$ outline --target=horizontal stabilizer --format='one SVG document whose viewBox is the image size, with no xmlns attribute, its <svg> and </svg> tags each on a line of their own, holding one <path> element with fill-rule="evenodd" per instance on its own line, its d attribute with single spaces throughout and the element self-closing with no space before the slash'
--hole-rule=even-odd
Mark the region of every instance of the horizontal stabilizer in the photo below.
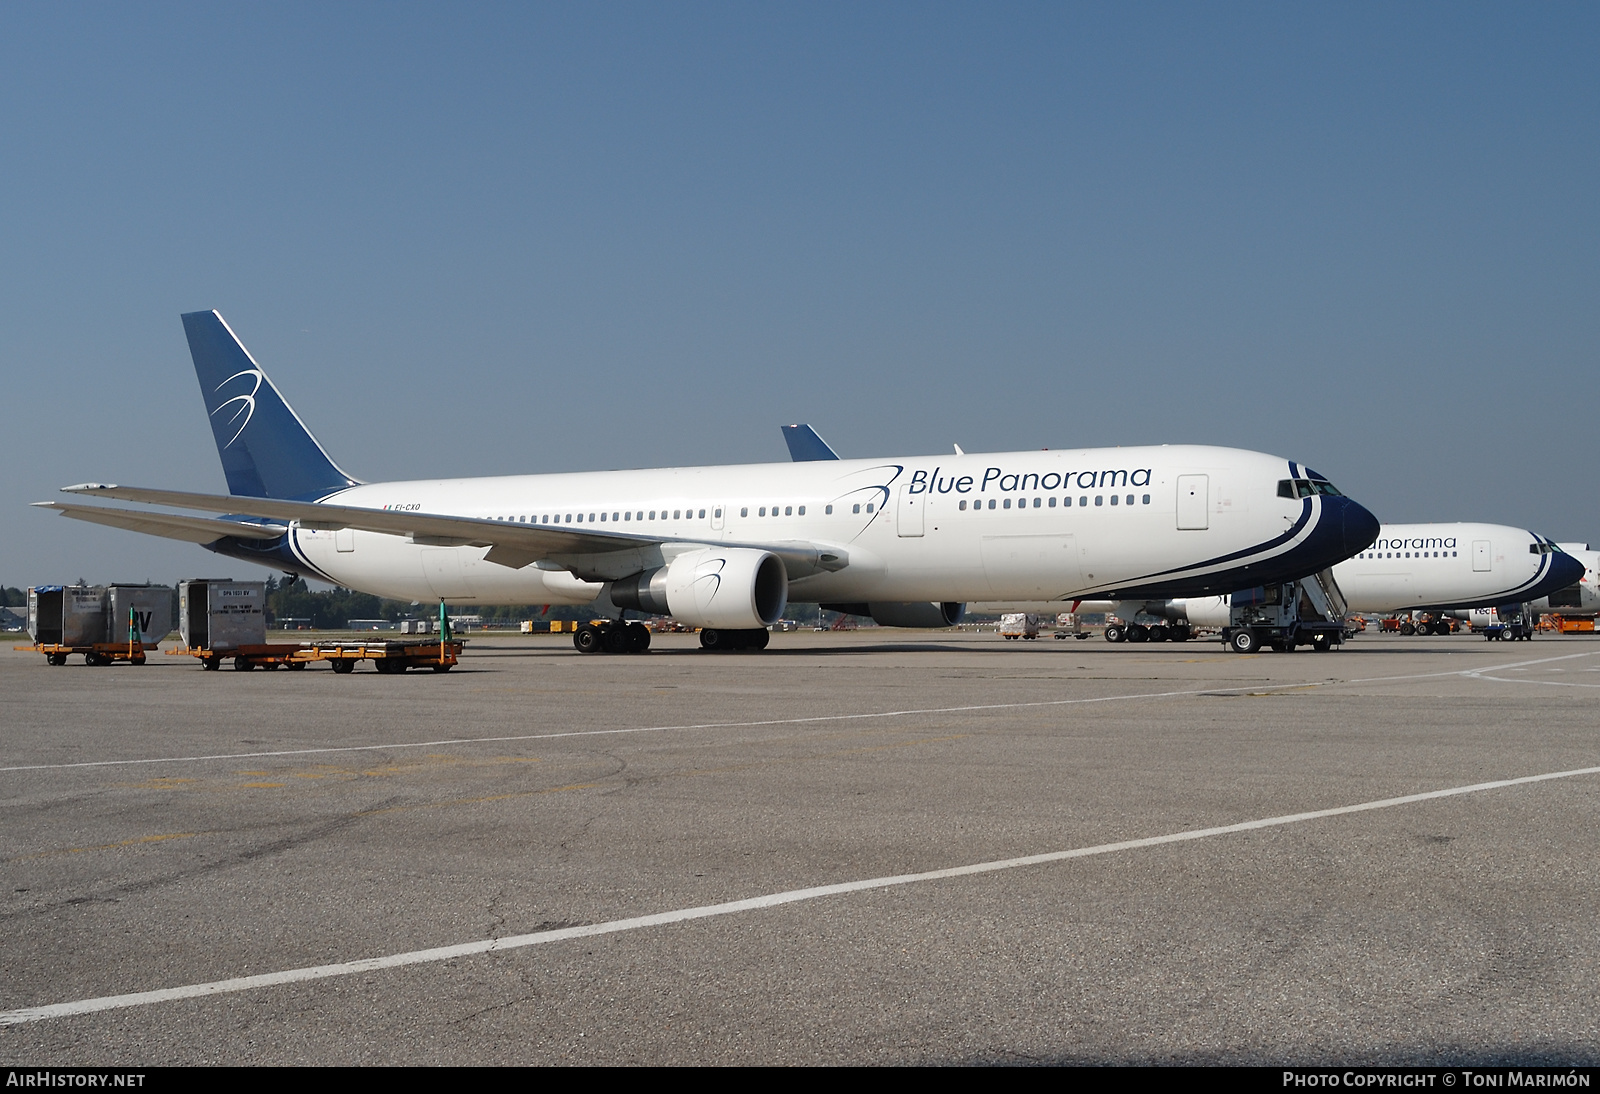
<svg viewBox="0 0 1600 1094">
<path fill-rule="evenodd" d="M 286 526 L 207 518 L 54 502 L 36 502 L 35 506 L 57 511 L 71 518 L 137 532 L 201 544 L 209 544 L 228 537 L 259 540 L 274 540 L 288 530 Z"/>
<path fill-rule="evenodd" d="M 841 459 L 809 424 L 793 424 L 780 427 L 794 462 L 811 462 L 837 460 Z"/>
</svg>

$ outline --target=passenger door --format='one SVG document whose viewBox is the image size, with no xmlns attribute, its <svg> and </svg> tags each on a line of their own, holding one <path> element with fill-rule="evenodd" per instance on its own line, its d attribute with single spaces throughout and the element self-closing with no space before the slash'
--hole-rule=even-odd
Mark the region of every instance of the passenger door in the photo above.
<svg viewBox="0 0 1600 1094">
<path fill-rule="evenodd" d="M 1203 474 L 1177 476 L 1177 530 L 1204 530 L 1208 528 L 1208 476 Z"/>
<path fill-rule="evenodd" d="M 1492 570 L 1492 554 L 1491 541 L 1485 540 L 1475 540 L 1473 544 L 1473 571 L 1478 572 L 1488 572 Z"/>
<path fill-rule="evenodd" d="M 897 516 L 897 534 L 901 537 L 922 537 L 924 533 L 924 515 L 929 493 L 925 492 L 914 494 L 909 492 L 909 483 L 901 486 Z"/>
</svg>

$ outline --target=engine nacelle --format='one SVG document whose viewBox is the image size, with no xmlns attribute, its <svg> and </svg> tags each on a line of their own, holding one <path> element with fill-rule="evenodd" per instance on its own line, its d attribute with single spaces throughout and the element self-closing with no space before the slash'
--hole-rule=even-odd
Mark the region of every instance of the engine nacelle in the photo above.
<svg viewBox="0 0 1600 1094">
<path fill-rule="evenodd" d="M 1167 618 L 1184 619 L 1194 627 L 1225 627 L 1230 625 L 1231 601 L 1230 596 L 1210 596 L 1167 602 L 1170 613 Z"/>
<path fill-rule="evenodd" d="M 872 603 L 822 604 L 822 608 L 848 614 L 868 616 L 881 626 L 911 628 L 941 628 L 953 626 L 961 622 L 965 615 L 966 604 L 953 602 L 870 602 Z"/>
<path fill-rule="evenodd" d="M 686 625 L 714 629 L 762 629 L 780 620 L 787 605 L 787 574 L 781 558 L 769 552 L 746 548 L 706 548 L 676 556 L 667 565 L 614 583 L 609 596 L 616 606 L 674 617 Z"/>
</svg>

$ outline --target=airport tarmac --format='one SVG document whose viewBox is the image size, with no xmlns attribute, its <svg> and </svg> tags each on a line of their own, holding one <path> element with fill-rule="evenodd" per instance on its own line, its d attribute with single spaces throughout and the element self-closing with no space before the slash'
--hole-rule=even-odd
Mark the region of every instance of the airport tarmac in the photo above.
<svg viewBox="0 0 1600 1094">
<path fill-rule="evenodd" d="M 4 867 L 0 1055 L 14 1065 L 683 1063 L 1594 1063 L 1600 1060 L 1600 640 L 1553 636 L 1523 643 L 1362 635 L 1338 653 L 1231 655 L 1215 643 L 1135 645 L 875 630 L 778 634 L 764 654 L 701 654 L 694 635 L 660 635 L 648 656 L 578 656 L 564 637 L 477 639 L 453 673 L 204 672 L 191 659 L 154 656 L 146 667 L 48 667 L 39 654 L 0 652 L 0 854 Z"/>
</svg>

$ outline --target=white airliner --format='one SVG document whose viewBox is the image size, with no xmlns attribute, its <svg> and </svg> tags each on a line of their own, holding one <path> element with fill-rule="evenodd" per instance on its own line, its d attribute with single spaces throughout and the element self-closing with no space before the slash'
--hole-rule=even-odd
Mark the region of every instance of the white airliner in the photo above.
<svg viewBox="0 0 1600 1094">
<path fill-rule="evenodd" d="M 1421 610 L 1446 611 L 1535 602 L 1550 611 L 1544 598 L 1571 599 L 1583 588 L 1584 564 L 1550 540 L 1530 531 L 1501 525 L 1460 523 L 1383 525 L 1374 544 L 1331 568 L 1351 613 L 1379 613 Z M 1145 602 L 1081 605 L 1080 610 L 1110 610 L 1129 625 L 1126 634 L 1132 640 L 1167 637 L 1172 625 L 1222 626 L 1228 623 L 1230 597 L 1178 598 L 1166 603 Z"/>
<path fill-rule="evenodd" d="M 644 627 L 619 622 L 626 610 L 666 614 L 699 628 L 707 648 L 759 647 L 790 601 L 817 603 L 902 626 L 951 625 L 971 600 L 1169 599 L 1205 596 L 1308 575 L 1365 550 L 1378 535 L 1377 519 L 1318 474 L 1283 458 L 1225 447 L 1173 446 L 857 460 L 814 458 L 789 463 L 363 484 L 334 464 L 216 311 L 182 316 L 230 492 L 227 496 L 97 484 L 64 488 L 67 492 L 224 515 L 212 517 L 61 502 L 36 503 L 78 519 L 199 543 L 219 553 L 388 597 L 419 601 L 591 605 L 619 620 L 586 631 L 591 647 L 620 653 L 649 645 Z"/>
</svg>

